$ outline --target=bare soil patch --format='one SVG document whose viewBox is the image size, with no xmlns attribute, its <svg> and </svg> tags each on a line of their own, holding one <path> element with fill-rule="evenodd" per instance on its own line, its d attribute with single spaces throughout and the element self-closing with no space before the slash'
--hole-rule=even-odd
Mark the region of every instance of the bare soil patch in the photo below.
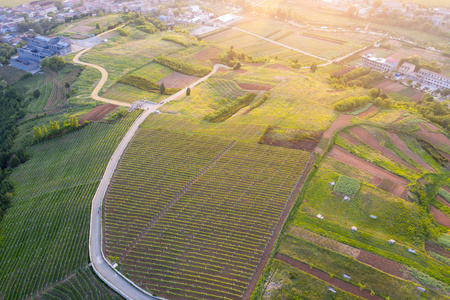
<svg viewBox="0 0 450 300">
<path fill-rule="evenodd" d="M 357 260 L 365 263 L 375 268 L 390 274 L 401 278 L 405 278 L 405 275 L 407 271 L 406 267 L 398 263 L 382 257 L 366 251 L 365 250 L 361 250 L 360 254 L 357 259 Z"/>
<path fill-rule="evenodd" d="M 448 207 L 450 207 L 450 203 L 448 202 L 440 196 L 438 195 L 435 197 L 443 204 Z"/>
<path fill-rule="evenodd" d="M 273 65 L 268 65 L 266 68 L 270 69 L 281 70 L 285 71 L 290 70 L 292 69 L 288 67 L 280 64 L 271 64 Z"/>
<path fill-rule="evenodd" d="M 74 34 L 69 37 L 72 39 L 85 39 L 90 37 L 88 35 L 80 34 Z"/>
<path fill-rule="evenodd" d="M 334 75 L 338 76 L 342 76 L 346 74 L 355 69 L 355 67 L 348 67 L 348 68 L 335 72 Z"/>
<path fill-rule="evenodd" d="M 118 106 L 117 105 L 109 104 L 105 104 L 96 107 L 83 116 L 80 122 L 82 124 L 86 121 L 100 121 L 105 117 L 111 112 L 115 110 Z"/>
<path fill-rule="evenodd" d="M 184 88 L 195 82 L 199 79 L 199 77 L 187 75 L 177 72 L 175 72 L 171 74 L 158 81 L 157 84 L 162 85 L 160 84 L 164 83 L 165 87 L 170 88 L 180 88 L 178 89 Z"/>
<path fill-rule="evenodd" d="M 328 156 L 337 160 L 364 171 L 370 173 L 375 176 L 383 179 L 387 179 L 401 186 L 407 187 L 409 180 L 405 179 L 387 171 L 352 154 L 340 147 L 335 145 L 328 154 Z"/>
<path fill-rule="evenodd" d="M 209 47 L 195 54 L 194 57 L 196 60 L 204 62 L 211 59 L 217 58 L 218 56 L 222 51 L 221 49 L 214 47 Z"/>
<path fill-rule="evenodd" d="M 359 141 L 352 136 L 344 132 L 343 132 L 339 135 L 344 138 L 348 141 L 354 145 L 359 145 L 360 143 Z"/>
<path fill-rule="evenodd" d="M 420 123 L 416 124 L 423 130 L 416 132 L 417 135 L 425 140 L 426 140 L 432 144 L 437 146 L 443 144 L 450 147 L 450 139 L 449 139 L 443 134 L 439 132 L 430 132 L 425 126 Z"/>
<path fill-rule="evenodd" d="M 322 132 L 310 132 L 299 130 L 296 132 L 288 134 L 280 134 L 276 133 L 278 127 L 274 126 L 269 126 L 262 136 L 261 143 L 263 144 L 276 146 L 283 147 L 291 149 L 296 149 L 306 151 L 313 151 L 316 147 L 318 143 L 322 136 Z"/>
<path fill-rule="evenodd" d="M 401 164 L 408 168 L 417 172 L 420 172 L 420 170 L 406 162 L 386 148 L 386 147 L 380 145 L 380 141 L 379 141 L 371 134 L 367 131 L 361 127 L 357 126 L 350 129 L 350 131 L 365 143 L 372 148 L 379 151 L 380 152 L 386 157 L 392 159 L 392 160 Z"/>
<path fill-rule="evenodd" d="M 424 93 L 422 92 L 417 92 L 416 94 L 411 97 L 409 97 L 415 101 L 418 101 L 419 100 L 423 97 Z"/>
<path fill-rule="evenodd" d="M 342 128 L 352 124 L 350 121 L 353 117 L 352 115 L 342 114 L 340 114 L 331 124 L 328 129 L 326 129 L 323 133 L 322 139 L 328 143 L 328 142 L 331 138 L 332 137 L 334 132 Z M 323 149 L 316 147 L 314 150 L 315 153 L 321 154 L 323 153 Z"/>
<path fill-rule="evenodd" d="M 396 83 L 390 80 L 385 80 L 375 85 L 374 88 L 379 88 L 383 90 L 383 92 L 388 93 L 395 93 L 405 89 L 405 86 L 402 85 L 398 83 Z"/>
<path fill-rule="evenodd" d="M 450 218 L 445 214 L 437 209 L 433 206 L 432 207 L 431 205 L 430 210 L 433 216 L 437 223 L 448 228 L 450 228 Z"/>
<path fill-rule="evenodd" d="M 427 252 L 430 251 L 434 252 L 442 256 L 446 257 L 450 259 L 450 251 L 447 250 L 442 248 L 435 244 L 428 241 L 425 241 L 425 248 Z"/>
<path fill-rule="evenodd" d="M 365 117 L 370 115 L 379 109 L 374 105 L 373 104 L 370 108 L 365 111 L 360 113 L 357 115 L 355 115 L 359 118 L 365 118 Z"/>
<path fill-rule="evenodd" d="M 401 151 L 414 161 L 420 165 L 428 171 L 432 172 L 436 172 L 436 170 L 426 163 L 424 159 L 411 150 L 401 138 L 396 134 L 395 133 L 386 131 L 387 134 L 393 144 Z"/>
<path fill-rule="evenodd" d="M 374 185 L 375 186 L 379 186 L 382 182 L 383 180 L 384 179 L 376 176 L 375 177 L 374 176 L 370 182 L 370 184 Z"/>
<path fill-rule="evenodd" d="M 439 127 L 438 128 L 435 124 L 431 123 L 424 123 L 425 126 L 431 131 L 438 131 L 440 130 Z"/>
<path fill-rule="evenodd" d="M 381 299 L 379 300 L 385 299 L 377 295 L 371 296 L 370 291 L 366 290 L 360 290 L 360 288 L 350 283 L 337 278 L 336 277 L 330 278 L 330 275 L 324 272 L 313 267 L 312 268 L 307 264 L 284 255 L 277 253 L 274 258 L 284 262 L 302 271 L 307 273 L 328 283 L 340 289 L 348 292 L 354 295 L 361 297 L 365 299 Z"/>
<path fill-rule="evenodd" d="M 270 91 L 274 86 L 267 84 L 246 83 L 245 83 L 238 83 L 238 86 L 243 89 L 245 90 L 258 91 Z"/>
<path fill-rule="evenodd" d="M 79 33 L 88 33 L 94 30 L 95 30 L 95 28 L 90 26 L 83 25 L 79 25 L 75 27 L 68 29 L 72 32 Z"/>
</svg>

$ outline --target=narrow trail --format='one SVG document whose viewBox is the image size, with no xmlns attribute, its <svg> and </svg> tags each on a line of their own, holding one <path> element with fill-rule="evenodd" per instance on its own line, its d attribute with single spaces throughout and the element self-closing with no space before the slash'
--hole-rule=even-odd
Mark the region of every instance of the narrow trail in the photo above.
<svg viewBox="0 0 450 300">
<path fill-rule="evenodd" d="M 131 105 L 130 103 L 120 102 L 122 101 L 113 100 L 101 97 L 98 94 L 101 89 L 106 82 L 108 78 L 108 72 L 103 67 L 93 64 L 81 61 L 79 58 L 93 48 L 86 48 L 78 53 L 73 59 L 74 63 L 80 64 L 94 68 L 101 72 L 101 78 L 97 85 L 94 89 L 91 94 L 91 98 L 95 100 L 116 105 L 130 107 Z M 125 26 L 127 24 L 120 26 L 97 35 L 97 37 L 104 35 L 108 33 L 116 30 Z"/>
</svg>

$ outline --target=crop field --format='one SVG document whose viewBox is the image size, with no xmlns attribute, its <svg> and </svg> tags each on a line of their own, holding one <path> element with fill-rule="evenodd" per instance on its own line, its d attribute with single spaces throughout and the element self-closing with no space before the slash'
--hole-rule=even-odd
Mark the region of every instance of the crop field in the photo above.
<svg viewBox="0 0 450 300">
<path fill-rule="evenodd" d="M 229 30 L 227 31 L 218 33 L 208 37 L 205 40 L 224 49 L 229 49 L 230 46 L 234 46 L 235 48 L 256 58 L 261 57 L 277 57 L 282 60 L 289 59 L 293 60 L 298 59 L 300 63 L 306 64 L 311 63 L 317 59 L 283 47 L 258 38 L 237 30 Z"/>
<path fill-rule="evenodd" d="M 148 80 L 152 82 L 156 82 L 173 73 L 174 71 L 162 65 L 155 62 L 148 63 L 150 64 L 145 65 L 140 68 L 135 70 L 130 73 L 131 75 L 135 75 Z"/>
<path fill-rule="evenodd" d="M 17 82 L 20 78 L 22 76 L 26 73 L 25 72 L 21 70 L 14 68 L 10 66 L 1 66 L 0 69 L 0 78 L 2 78 L 9 84 L 13 84 Z"/>
<path fill-rule="evenodd" d="M 308 154 L 302 151 L 223 140 L 213 136 L 194 135 L 163 130 L 141 128 L 121 162 L 107 196 L 104 212 L 105 223 L 106 252 L 111 258 L 118 257 L 121 270 L 138 284 L 155 293 L 175 299 L 186 299 L 202 297 L 208 299 L 226 298 L 231 299 L 241 299 L 252 277 L 306 162 Z M 135 180 L 141 176 L 146 173 L 146 180 Z"/>
<path fill-rule="evenodd" d="M 108 71 L 109 75 L 108 79 L 105 85 L 105 90 L 113 84 L 124 75 L 147 64 L 154 58 L 162 54 L 169 54 L 185 47 L 175 43 L 161 40 L 161 34 L 148 35 L 148 34 L 135 33 L 131 28 L 127 29 L 133 32 L 129 37 L 119 37 L 97 46 L 81 57 L 81 60 L 91 63 L 100 65 Z"/>
<path fill-rule="evenodd" d="M 166 95 L 161 95 L 158 93 L 148 92 L 132 86 L 126 84 L 120 83 L 116 83 L 107 90 L 102 96 L 106 98 L 125 102 L 130 103 L 144 99 L 154 102 L 158 102 L 167 97 Z"/>
<path fill-rule="evenodd" d="M 0 290 L 2 299 L 20 299 L 38 293 L 48 286 L 56 286 L 67 277 L 88 265 L 88 240 L 90 211 L 93 196 L 102 177 L 107 164 L 113 152 L 139 112 L 135 112 L 114 124 L 93 123 L 81 130 L 71 133 L 60 138 L 39 144 L 29 149 L 32 155 L 30 160 L 16 169 L 11 176 L 15 189 L 15 194 L 11 204 L 2 222 L 2 230 L 3 238 L 0 250 L 2 254 L 2 263 L 0 267 Z"/>
</svg>

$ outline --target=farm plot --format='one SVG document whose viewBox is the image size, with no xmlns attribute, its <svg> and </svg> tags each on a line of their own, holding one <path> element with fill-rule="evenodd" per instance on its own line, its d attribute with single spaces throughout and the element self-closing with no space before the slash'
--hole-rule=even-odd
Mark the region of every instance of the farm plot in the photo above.
<svg viewBox="0 0 450 300">
<path fill-rule="evenodd" d="M 199 77 L 187 75 L 177 72 L 173 72 L 173 73 L 163 78 L 157 82 L 156 83 L 160 85 L 163 84 L 168 88 L 176 88 L 181 89 L 186 87 L 195 82 L 199 79 Z"/>
<path fill-rule="evenodd" d="M 127 168 L 127 180 L 116 181 L 121 169 L 117 173 L 108 196 L 105 216 L 107 253 L 118 257 L 122 271 L 136 283 L 149 290 L 170 299 L 216 298 L 241 299 L 256 269 L 302 170 L 307 159 L 307 153 L 300 151 L 262 145 L 252 145 L 240 142 L 234 144 L 211 137 L 206 138 L 177 134 L 161 130 L 147 130 L 138 135 L 121 163 L 120 168 Z M 156 134 L 170 140 L 160 144 L 160 150 L 156 149 L 158 143 L 147 143 Z M 196 139 L 189 144 L 190 155 L 188 160 L 178 144 L 185 143 L 192 138 Z M 115 189 L 123 189 L 131 184 L 135 185 L 134 189 L 121 195 Z M 146 179 L 138 174 L 132 162 L 146 173 Z M 210 152 L 199 150 L 207 147 L 213 147 Z M 138 206 L 143 206 L 147 212 L 139 212 Z M 143 149 L 150 148 L 148 153 L 137 152 Z M 126 199 L 128 195 L 136 195 L 136 199 Z M 159 162 L 162 166 L 158 168 L 151 166 Z M 165 178 L 161 178 L 160 172 L 167 174 Z M 136 143 L 145 143 L 145 148 Z M 168 188 L 173 191 L 165 193 Z M 209 163 L 210 168 L 204 168 Z"/>
<path fill-rule="evenodd" d="M 27 73 L 24 72 L 24 71 L 14 68 L 10 66 L 1 66 L 0 69 L 0 75 L 9 85 L 16 83 L 20 78 L 22 76 Z"/>
<path fill-rule="evenodd" d="M 149 101 L 158 102 L 163 99 L 167 97 L 166 95 L 160 95 L 159 93 L 155 93 L 142 90 L 138 88 L 125 84 L 120 83 L 116 83 L 107 90 L 102 96 L 109 99 L 117 100 L 125 102 L 130 103 L 141 100 L 141 99 L 145 99 Z"/>
<path fill-rule="evenodd" d="M 2 254 L 0 269 L 0 288 L 3 299 L 20 299 L 42 290 L 51 284 L 55 287 L 69 275 L 88 265 L 88 243 L 90 210 L 93 197 L 109 160 L 121 139 L 139 113 L 135 112 L 114 124 L 93 123 L 81 130 L 69 134 L 57 139 L 30 148 L 31 159 L 14 170 L 11 177 L 15 187 L 15 194 L 11 204 L 2 222 L 3 239 L 0 250 Z"/>
<path fill-rule="evenodd" d="M 142 67 L 131 72 L 130 75 L 134 75 L 148 80 L 152 82 L 156 82 L 164 78 L 169 75 L 171 75 L 174 71 L 162 65 L 155 62 L 152 62 Z"/>
</svg>

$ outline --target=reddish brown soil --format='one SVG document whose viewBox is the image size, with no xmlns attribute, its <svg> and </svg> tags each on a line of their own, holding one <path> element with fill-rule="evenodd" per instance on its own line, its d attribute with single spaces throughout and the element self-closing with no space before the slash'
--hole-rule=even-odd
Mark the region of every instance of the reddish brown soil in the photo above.
<svg viewBox="0 0 450 300">
<path fill-rule="evenodd" d="M 344 138 L 348 141 L 354 145 L 359 145 L 360 143 L 359 141 L 352 136 L 344 132 L 343 132 L 339 134 L 341 135 L 340 136 Z"/>
<path fill-rule="evenodd" d="M 443 144 L 449 146 L 450 148 L 450 139 L 447 138 L 444 134 L 440 133 L 431 132 L 423 125 L 419 123 L 418 122 L 418 126 L 423 130 L 416 132 L 418 136 L 426 140 L 432 144 L 436 146 Z"/>
<path fill-rule="evenodd" d="M 307 135 L 310 137 L 300 140 L 292 140 L 287 137 L 280 136 L 272 134 L 278 127 L 274 126 L 269 126 L 265 132 L 262 138 L 260 143 L 268 145 L 283 147 L 291 149 L 296 149 L 306 151 L 313 151 L 316 147 L 318 143 L 322 136 L 322 132 L 311 132 Z"/>
<path fill-rule="evenodd" d="M 357 115 L 355 115 L 359 118 L 363 118 L 371 114 L 376 111 L 377 111 L 378 108 L 376 106 L 372 105 L 370 108 L 365 111 L 360 113 Z"/>
<path fill-rule="evenodd" d="M 384 93 L 395 93 L 405 89 L 405 86 L 402 85 L 398 83 L 396 83 L 390 80 L 385 80 L 375 85 L 374 88 L 378 88 L 382 89 Z"/>
<path fill-rule="evenodd" d="M 431 206 L 430 209 L 431 213 L 432 213 L 434 218 L 438 224 L 442 225 L 448 228 L 450 228 L 450 218 L 445 214 L 437 209 L 433 206 Z"/>
<path fill-rule="evenodd" d="M 340 114 L 331 124 L 328 129 L 324 131 L 322 138 L 324 139 L 328 139 L 328 140 L 332 137 L 334 132 L 344 127 L 353 124 L 349 121 L 354 117 L 352 115 Z M 322 154 L 323 150 L 318 147 L 317 146 L 314 150 L 315 153 Z"/>
<path fill-rule="evenodd" d="M 202 62 L 212 59 L 217 58 L 220 53 L 223 51 L 218 48 L 214 47 L 210 47 L 196 53 L 194 56 L 195 59 L 199 61 L 204 61 Z"/>
<path fill-rule="evenodd" d="M 238 86 L 243 89 L 245 90 L 260 91 L 270 91 L 274 86 L 266 84 L 245 83 L 244 83 L 238 83 Z"/>
<path fill-rule="evenodd" d="M 360 288 L 350 283 L 337 278 L 336 277 L 330 278 L 330 275 L 324 272 L 313 267 L 312 268 L 307 264 L 284 255 L 277 253 L 274 258 L 284 262 L 291 266 L 296 268 L 330 284 L 340 289 L 348 292 L 354 295 L 361 297 L 365 299 L 385 299 L 377 295 L 371 296 L 370 291 L 366 290 L 360 290 Z"/>
<path fill-rule="evenodd" d="M 432 131 L 438 131 L 440 130 L 439 127 L 438 128 L 435 124 L 431 123 L 424 123 L 425 126 Z"/>
<path fill-rule="evenodd" d="M 417 172 L 420 172 L 420 170 L 406 162 L 386 148 L 386 147 L 380 145 L 380 141 L 379 141 L 370 133 L 361 127 L 357 126 L 350 129 L 351 132 L 359 138 L 365 143 L 372 148 L 381 152 L 384 156 L 389 158 L 396 162 L 397 162 L 408 168 Z"/>
<path fill-rule="evenodd" d="M 427 252 L 430 251 L 434 252 L 442 256 L 446 257 L 450 259 L 450 251 L 449 251 L 438 246 L 430 242 L 426 241 L 425 242 L 425 248 Z"/>
<path fill-rule="evenodd" d="M 195 82 L 199 79 L 199 77 L 186 75 L 178 72 L 175 72 L 171 74 L 158 81 L 157 84 L 161 85 L 163 82 L 166 88 L 177 88 L 179 89 L 184 88 Z"/>
<path fill-rule="evenodd" d="M 255 273 L 253 275 L 252 279 L 247 288 L 244 295 L 243 300 L 249 300 L 252 293 L 255 288 L 262 273 L 268 261 L 273 248 L 275 244 L 281 229 L 286 219 L 289 214 L 292 207 L 302 186 L 313 166 L 315 161 L 315 157 L 316 156 L 312 155 L 308 165 L 306 165 L 301 177 L 297 184 L 294 188 L 294 191 L 291 196 L 287 203 L 286 207 L 283 212 L 280 218 L 272 236 L 263 255 L 259 264 L 256 269 Z"/>
<path fill-rule="evenodd" d="M 383 180 L 384 179 L 376 176 L 374 176 L 370 182 L 370 184 L 374 185 L 375 186 L 379 186 L 382 182 Z"/>
<path fill-rule="evenodd" d="M 440 196 L 438 195 L 435 197 L 443 204 L 448 207 L 450 207 L 450 203 L 448 202 Z"/>
<path fill-rule="evenodd" d="M 404 266 L 398 263 L 382 257 L 364 250 L 361 250 L 357 260 L 365 263 L 375 268 L 390 274 L 398 277 L 403 278 L 407 270 Z"/>
<path fill-rule="evenodd" d="M 96 107 L 83 116 L 80 122 L 80 124 L 82 124 L 86 121 L 101 121 L 107 115 L 118 107 L 117 105 L 109 104 L 105 104 Z"/>
<path fill-rule="evenodd" d="M 328 156 L 337 160 L 344 163 L 370 173 L 378 177 L 392 181 L 392 182 L 401 186 L 406 186 L 409 182 L 408 180 L 391 173 L 381 168 L 358 157 L 348 152 L 342 148 L 335 145 L 328 154 Z"/>
<path fill-rule="evenodd" d="M 280 64 L 273 64 L 266 67 L 266 68 L 278 70 L 282 70 L 285 71 L 290 70 L 292 69 L 288 67 Z"/>
<path fill-rule="evenodd" d="M 420 165 L 428 171 L 432 172 L 436 172 L 436 170 L 426 163 L 424 159 L 411 150 L 401 138 L 396 134 L 395 133 L 386 131 L 387 134 L 391 141 L 397 148 L 414 161 Z"/>
<path fill-rule="evenodd" d="M 414 100 L 414 101 L 418 101 L 419 100 L 423 97 L 424 93 L 423 92 L 419 92 L 417 93 L 410 98 Z"/>
<path fill-rule="evenodd" d="M 439 153 L 448 159 L 449 159 L 450 162 L 450 155 L 444 152 L 440 151 L 439 152 Z"/>
</svg>

